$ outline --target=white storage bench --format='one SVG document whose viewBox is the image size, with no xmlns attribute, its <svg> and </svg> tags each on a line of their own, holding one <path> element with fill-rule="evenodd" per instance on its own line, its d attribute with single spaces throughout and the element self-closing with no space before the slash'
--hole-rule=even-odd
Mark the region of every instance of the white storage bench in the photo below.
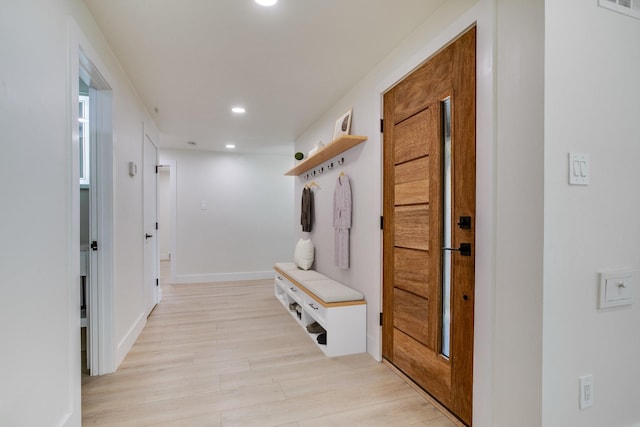
<svg viewBox="0 0 640 427">
<path fill-rule="evenodd" d="M 306 331 L 306 326 L 314 322 L 319 323 L 326 331 L 326 344 L 318 344 L 317 339 L 318 334 L 308 333 L 310 337 L 327 356 L 332 357 L 366 352 L 366 301 L 361 293 L 312 270 L 301 270 L 293 263 L 278 263 L 274 266 L 275 274 L 275 295 L 283 305 Z M 302 309 L 300 315 L 289 309 L 292 303 L 297 303 Z"/>
</svg>

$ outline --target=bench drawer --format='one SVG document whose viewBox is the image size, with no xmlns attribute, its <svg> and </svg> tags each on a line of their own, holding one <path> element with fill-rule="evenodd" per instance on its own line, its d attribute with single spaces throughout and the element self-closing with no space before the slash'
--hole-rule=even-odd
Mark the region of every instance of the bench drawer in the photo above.
<svg viewBox="0 0 640 427">
<path fill-rule="evenodd" d="M 304 304 L 304 309 L 315 319 L 324 327 L 326 328 L 327 308 L 323 307 L 322 305 L 306 294 L 305 293 Z"/>
</svg>

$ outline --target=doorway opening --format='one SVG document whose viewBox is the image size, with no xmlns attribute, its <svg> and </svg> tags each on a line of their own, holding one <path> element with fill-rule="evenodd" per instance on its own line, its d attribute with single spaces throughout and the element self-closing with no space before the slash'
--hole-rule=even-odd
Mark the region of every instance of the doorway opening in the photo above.
<svg viewBox="0 0 640 427">
<path fill-rule="evenodd" d="M 475 74 L 476 28 L 472 27 L 427 61 L 384 95 L 384 214 L 385 224 L 383 238 L 383 357 L 433 397 L 467 425 L 472 425 L 473 361 L 475 276 L 475 117 Z"/>
<path fill-rule="evenodd" d="M 170 164 L 160 164 L 158 178 L 158 219 L 160 226 L 158 232 L 160 268 L 159 270 L 160 278 L 160 285 L 170 283 L 170 274 L 171 276 L 170 264 L 172 257 L 170 226 L 171 222 L 171 189 L 170 184 L 172 171 Z"/>
<path fill-rule="evenodd" d="M 159 261 L 160 285 L 167 284 L 176 282 L 175 271 L 176 273 L 176 224 L 177 208 L 176 204 L 177 196 L 177 161 L 165 159 L 158 166 L 158 214 L 159 228 L 158 232 L 159 248 Z"/>
<path fill-rule="evenodd" d="M 144 199 L 143 208 L 143 225 L 145 234 L 144 245 L 144 278 L 145 300 L 147 316 L 148 318 L 160 300 L 162 295 L 159 282 L 159 240 L 158 236 L 159 232 L 158 209 L 158 174 L 159 170 L 158 159 L 158 148 L 150 136 L 145 132 L 143 151 L 143 195 Z"/>
<path fill-rule="evenodd" d="M 112 89 L 80 46 L 76 46 L 77 52 L 77 61 L 73 66 L 79 73 L 73 78 L 72 101 L 72 114 L 78 134 L 78 145 L 73 157 L 73 167 L 79 179 L 74 182 L 74 189 L 78 202 L 79 220 L 73 226 L 79 237 L 80 263 L 81 345 L 83 375 L 102 375 L 113 371 L 112 302 L 113 231 L 112 198 Z"/>
</svg>

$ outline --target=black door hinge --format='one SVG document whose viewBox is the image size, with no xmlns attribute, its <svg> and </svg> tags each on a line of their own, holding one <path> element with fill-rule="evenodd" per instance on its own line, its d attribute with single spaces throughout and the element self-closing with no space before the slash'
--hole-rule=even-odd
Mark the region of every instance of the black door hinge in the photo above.
<svg viewBox="0 0 640 427">
<path fill-rule="evenodd" d="M 379 315 L 379 325 L 382 326 L 383 326 L 383 315 L 382 311 Z"/>
<path fill-rule="evenodd" d="M 92 241 L 90 246 L 93 251 L 97 251 L 98 250 L 98 246 L 97 241 Z"/>
<path fill-rule="evenodd" d="M 157 165 L 155 167 L 155 173 L 158 174 L 159 172 L 159 167 L 161 166 Z"/>
<path fill-rule="evenodd" d="M 159 286 L 159 280 L 157 277 L 156 282 L 156 286 Z"/>
<path fill-rule="evenodd" d="M 158 222 L 156 222 L 155 225 L 155 229 L 158 230 L 159 229 Z"/>
<path fill-rule="evenodd" d="M 382 216 L 380 216 L 380 229 L 383 230 L 384 230 L 384 217 Z"/>
<path fill-rule="evenodd" d="M 380 133 L 384 133 L 384 120 L 382 119 L 380 119 Z"/>
</svg>

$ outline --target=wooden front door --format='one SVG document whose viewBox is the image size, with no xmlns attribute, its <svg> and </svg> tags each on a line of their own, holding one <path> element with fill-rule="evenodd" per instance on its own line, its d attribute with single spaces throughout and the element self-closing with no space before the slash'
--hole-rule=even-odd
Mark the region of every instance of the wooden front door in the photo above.
<svg viewBox="0 0 640 427">
<path fill-rule="evenodd" d="M 383 356 L 467 424 L 471 425 L 472 408 L 475 226 L 475 26 L 462 35 L 384 95 L 384 215 Z"/>
</svg>

